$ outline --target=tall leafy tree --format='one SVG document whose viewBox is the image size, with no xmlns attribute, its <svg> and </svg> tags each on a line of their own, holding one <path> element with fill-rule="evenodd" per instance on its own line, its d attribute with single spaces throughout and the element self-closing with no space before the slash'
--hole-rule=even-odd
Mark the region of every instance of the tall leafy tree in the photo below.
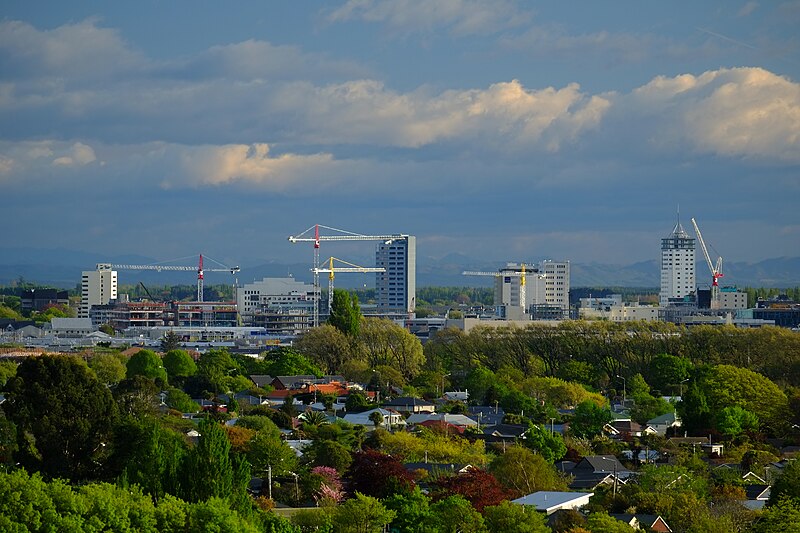
<svg viewBox="0 0 800 533">
<path fill-rule="evenodd" d="M 143 376 L 155 380 L 159 380 L 165 384 L 167 380 L 167 375 L 161 357 L 154 352 L 146 349 L 139 351 L 130 358 L 127 363 L 126 377 L 130 379 L 136 376 Z"/>
<path fill-rule="evenodd" d="M 198 427 L 200 434 L 197 445 L 190 451 L 184 464 L 184 470 L 181 478 L 183 483 L 183 493 L 186 500 L 195 502 L 204 501 L 212 497 L 227 498 L 244 490 L 241 473 L 242 465 L 238 458 L 236 462 L 231 456 L 231 445 L 223 428 L 215 421 L 211 419 L 204 419 Z"/>
<path fill-rule="evenodd" d="M 114 385 L 126 378 L 126 367 L 117 355 L 111 354 L 96 354 L 89 362 L 89 366 L 95 373 L 100 381 L 108 385 Z"/>
<path fill-rule="evenodd" d="M 610 410 L 599 406 L 590 400 L 583 401 L 576 407 L 572 421 L 570 425 L 570 431 L 575 435 L 579 437 L 592 437 L 600 433 L 605 424 L 611 421 L 612 417 Z"/>
<path fill-rule="evenodd" d="M 522 446 L 516 445 L 509 448 L 501 455 L 494 459 L 490 465 L 489 469 L 501 483 L 513 490 L 519 495 L 523 495 L 542 490 L 566 490 L 566 484 L 552 465 L 539 455 Z"/>
<path fill-rule="evenodd" d="M 187 351 L 179 349 L 174 349 L 166 352 L 163 358 L 163 365 L 168 375 L 171 382 L 177 379 L 183 379 L 197 374 L 197 365 Z"/>
<path fill-rule="evenodd" d="M 384 530 L 385 526 L 390 523 L 395 516 L 395 512 L 388 509 L 377 499 L 357 492 L 354 497 L 338 507 L 334 516 L 335 531 L 343 533 L 378 533 Z"/>
<path fill-rule="evenodd" d="M 358 336 L 359 332 L 361 317 L 361 313 L 357 296 L 342 289 L 334 289 L 333 300 L 331 306 L 331 313 L 328 322 L 330 324 L 349 337 L 354 338 Z"/>
<path fill-rule="evenodd" d="M 31 471 L 40 471 L 48 477 L 62 477 L 75 480 L 89 479 L 96 475 L 109 454 L 113 427 L 117 420 L 117 408 L 109 390 L 82 361 L 73 357 L 47 355 L 28 359 L 19 365 L 16 376 L 8 382 L 7 400 L 3 407 L 8 417 L 17 427 L 20 462 Z"/>
</svg>

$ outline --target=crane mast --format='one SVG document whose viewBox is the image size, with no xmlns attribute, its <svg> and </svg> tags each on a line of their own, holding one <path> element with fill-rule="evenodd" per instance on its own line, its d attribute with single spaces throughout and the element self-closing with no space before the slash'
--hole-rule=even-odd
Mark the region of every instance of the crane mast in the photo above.
<svg viewBox="0 0 800 533">
<path fill-rule="evenodd" d="M 330 316 L 334 290 L 334 272 L 347 273 L 370 273 L 385 272 L 385 268 L 381 267 L 363 267 L 331 256 L 328 262 L 330 267 L 325 269 L 321 268 L 313 269 L 316 277 L 321 273 L 328 273 L 329 284 L 328 285 L 328 313 Z M 335 267 L 334 260 L 350 266 L 347 267 Z"/>
<path fill-rule="evenodd" d="M 323 241 L 329 242 L 340 241 L 383 241 L 388 242 L 399 240 L 407 239 L 410 235 L 400 234 L 372 235 L 361 234 L 322 225 L 315 224 L 297 235 L 290 235 L 287 240 L 292 243 L 309 242 L 313 243 L 314 251 L 312 271 L 314 275 L 314 289 L 315 299 L 313 313 L 313 321 L 312 326 L 315 327 L 319 325 L 319 310 L 320 288 L 319 273 L 323 271 L 320 267 L 320 255 L 319 257 L 320 243 Z M 320 235 L 320 228 L 335 232 L 338 234 L 324 235 Z M 313 236 L 311 234 L 313 229 Z"/>
<path fill-rule="evenodd" d="M 527 305 L 526 298 L 526 264 L 522 262 L 520 271 L 498 271 L 494 272 L 482 271 L 463 271 L 461 275 L 478 276 L 484 276 L 499 277 L 503 276 L 518 277 L 520 278 L 519 298 L 520 306 L 524 313 Z M 539 279 L 543 279 L 541 275 L 538 275 Z"/>
<path fill-rule="evenodd" d="M 703 254 L 712 277 L 711 296 L 711 305 L 712 309 L 718 309 L 720 304 L 719 299 L 719 288 L 718 279 L 724 276 L 722 271 L 723 259 L 720 255 L 717 259 L 716 263 L 712 263 L 707 247 L 699 228 L 694 218 L 691 219 L 698 240 L 701 246 Z"/>
</svg>

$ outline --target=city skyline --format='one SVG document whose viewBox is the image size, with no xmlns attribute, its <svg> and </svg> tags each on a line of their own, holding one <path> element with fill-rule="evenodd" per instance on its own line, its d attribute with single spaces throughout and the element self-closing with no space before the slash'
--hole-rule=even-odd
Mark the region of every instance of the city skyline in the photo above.
<svg viewBox="0 0 800 533">
<path fill-rule="evenodd" d="M 227 263 L 307 262 L 311 249 L 285 240 L 317 222 L 359 233 L 415 234 L 419 257 L 443 257 L 452 253 L 501 261 L 537 258 L 618 264 L 658 259 L 660 242 L 674 225 L 679 204 L 682 222 L 696 218 L 708 243 L 728 261 L 753 262 L 768 258 L 800 255 L 800 122 L 799 3 L 714 2 L 681 10 L 669 5 L 576 3 L 569 6 L 459 0 L 438 2 L 350 0 L 323 5 L 238 2 L 235 8 L 210 2 L 142 2 L 123 6 L 98 2 L 6 2 L 0 10 L 0 205 L 14 229 L 0 235 L 0 248 L 61 248 L 172 259 L 201 252 Z M 374 247 L 337 242 L 321 254 L 370 257 Z"/>
</svg>

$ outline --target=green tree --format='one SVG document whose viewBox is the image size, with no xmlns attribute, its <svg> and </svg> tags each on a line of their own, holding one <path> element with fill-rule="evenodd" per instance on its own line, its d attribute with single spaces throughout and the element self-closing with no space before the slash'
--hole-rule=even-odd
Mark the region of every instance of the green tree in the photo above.
<svg viewBox="0 0 800 533">
<path fill-rule="evenodd" d="M 753 533 L 800 533 L 800 501 L 791 499 L 782 499 L 771 504 L 766 508 L 761 517 L 756 523 L 752 529 Z"/>
<path fill-rule="evenodd" d="M 322 370 L 328 374 L 340 372 L 344 363 L 354 356 L 354 352 L 351 340 L 342 331 L 330 324 L 323 324 L 318 327 L 309 330 L 297 339 L 294 345 L 296 349 L 307 357 Z"/>
<path fill-rule="evenodd" d="M 331 312 L 328 323 L 349 337 L 353 338 L 358 337 L 361 319 L 361 313 L 357 296 L 342 289 L 334 289 L 334 293 L 331 308 Z"/>
<path fill-rule="evenodd" d="M 435 503 L 430 506 L 434 519 L 435 529 L 443 533 L 488 533 L 482 516 L 466 499 L 459 495 L 452 495 Z"/>
<path fill-rule="evenodd" d="M 155 502 L 159 502 L 168 494 L 177 494 L 180 490 L 180 466 L 186 455 L 188 450 L 183 436 L 160 426 L 156 420 L 150 418 L 140 423 L 136 421 L 129 422 L 133 431 L 126 432 L 125 436 L 134 442 L 127 443 L 130 450 L 124 470 L 124 476 L 128 483 L 139 485 L 146 493 L 150 494 Z"/>
<path fill-rule="evenodd" d="M 161 358 L 153 351 L 144 349 L 139 351 L 130 358 L 127 363 L 126 377 L 130 379 L 137 375 L 142 376 L 165 383 L 167 382 L 167 375 Z"/>
<path fill-rule="evenodd" d="M 507 449 L 504 453 L 493 460 L 490 464 L 489 469 L 502 484 L 522 495 L 543 490 L 566 490 L 566 484 L 552 465 L 548 463 L 541 455 L 535 454 L 528 449 L 519 445 L 515 445 Z"/>
<path fill-rule="evenodd" d="M 109 390 L 82 361 L 73 357 L 46 355 L 27 359 L 19 365 L 16 376 L 9 381 L 7 399 L 3 406 L 7 416 L 17 427 L 19 450 L 17 455 L 21 463 L 31 471 L 40 471 L 49 477 L 62 477 L 75 480 L 89 479 L 97 473 L 109 454 L 108 445 L 117 416 L 117 408 Z"/>
<path fill-rule="evenodd" d="M 113 354 L 96 354 L 89 362 L 89 366 L 95 373 L 100 381 L 107 385 L 115 385 L 126 378 L 126 367 L 117 355 Z"/>
<path fill-rule="evenodd" d="M 281 438 L 262 432 L 258 432 L 250 442 L 247 454 L 247 458 L 252 467 L 254 472 L 262 475 L 268 472 L 271 466 L 273 475 L 283 475 L 296 469 L 297 465 L 297 457 L 294 451 Z"/>
<path fill-rule="evenodd" d="M 197 365 L 187 351 L 179 349 L 172 349 L 165 353 L 163 359 L 163 365 L 168 375 L 171 382 L 177 379 L 184 379 L 197 374 Z"/>
<path fill-rule="evenodd" d="M 335 531 L 343 533 L 378 533 L 395 518 L 395 512 L 386 508 L 378 499 L 357 492 L 354 497 L 338 507 L 334 515 Z"/>
<path fill-rule="evenodd" d="M 792 500 L 794 505 L 800 506 L 800 461 L 795 460 L 789 462 L 785 467 L 780 475 L 775 481 L 772 487 L 769 501 L 770 505 L 776 504 L 784 499 Z"/>
<path fill-rule="evenodd" d="M 737 405 L 753 413 L 758 413 L 760 420 L 773 427 L 781 426 L 788 417 L 788 399 L 785 393 L 772 381 L 760 374 L 747 369 L 729 365 L 717 365 L 706 379 L 704 386 L 710 409 L 715 412 L 729 406 Z"/>
<path fill-rule="evenodd" d="M 605 512 L 594 512 L 588 515 L 587 524 L 588 529 L 594 533 L 620 533 L 635 532 L 634 528 L 627 524 L 610 516 Z"/>
<path fill-rule="evenodd" d="M 724 408 L 716 414 L 716 425 L 720 432 L 731 437 L 738 435 L 746 431 L 754 431 L 758 429 L 759 423 L 758 417 L 753 413 L 738 406 L 732 406 Z"/>
<path fill-rule="evenodd" d="M 425 358 L 421 343 L 418 338 L 401 326 L 387 319 L 365 318 L 362 323 L 359 339 L 367 361 L 372 368 L 383 365 L 391 367 L 399 371 L 406 381 L 411 381 L 420 371 L 425 362 Z"/>
<path fill-rule="evenodd" d="M 322 371 L 303 355 L 292 349 L 288 348 L 281 348 L 267 354 L 269 362 L 267 370 L 269 375 L 275 376 L 308 375 L 323 376 Z"/>
<path fill-rule="evenodd" d="M 197 445 L 190 451 L 184 464 L 184 471 L 181 478 L 183 483 L 183 493 L 188 501 L 199 502 L 214 497 L 223 498 L 233 502 L 245 492 L 249 478 L 245 475 L 249 469 L 249 465 L 237 456 L 231 457 L 231 445 L 225 432 L 217 422 L 211 419 L 205 419 L 200 424 L 198 430 L 200 434 Z"/>
<path fill-rule="evenodd" d="M 576 436 L 589 438 L 601 433 L 604 426 L 613 419 L 609 409 L 600 407 L 594 401 L 586 400 L 576 407 L 572 421 L 570 425 L 570 431 Z"/>
<path fill-rule="evenodd" d="M 674 394 L 678 393 L 680 389 L 680 385 L 683 381 L 688 379 L 692 368 L 692 364 L 690 360 L 684 357 L 679 357 L 664 353 L 656 355 L 653 359 L 648 370 L 648 377 L 654 386 L 664 393 L 668 391 Z"/>
<path fill-rule="evenodd" d="M 0 361 L 0 391 L 4 388 L 9 379 L 15 376 L 18 364 L 14 362 L 10 361 Z"/>
<path fill-rule="evenodd" d="M 201 409 L 197 402 L 193 401 L 189 395 L 180 389 L 173 387 L 169 387 L 167 391 L 166 404 L 172 409 L 178 410 L 183 413 L 196 413 Z"/>
<path fill-rule="evenodd" d="M 173 331 L 169 329 L 164 336 L 161 341 L 160 347 L 160 351 L 165 354 L 170 351 L 177 350 L 181 348 L 181 343 L 180 339 L 177 334 Z"/>
<path fill-rule="evenodd" d="M 537 451 L 548 463 L 553 463 L 565 456 L 567 449 L 566 445 L 560 434 L 554 433 L 540 425 L 529 424 L 530 428 L 527 434 L 524 442 L 525 446 Z"/>
<path fill-rule="evenodd" d="M 412 491 L 393 494 L 383 500 L 385 507 L 395 512 L 395 517 L 391 524 L 391 529 L 406 533 L 428 533 L 433 531 L 435 518 L 430 507 L 430 499 L 423 493 L 419 487 L 415 487 Z"/>
<path fill-rule="evenodd" d="M 197 362 L 198 376 L 204 379 L 215 393 L 226 392 L 233 389 L 235 381 L 234 376 L 240 372 L 240 367 L 227 350 L 221 349 L 212 349 L 201 355 Z"/>
<path fill-rule="evenodd" d="M 505 501 L 496 506 L 492 506 L 484 508 L 484 518 L 488 530 L 492 532 L 517 533 L 548 533 L 552 530 L 547 526 L 543 515 L 532 509 L 526 509 L 524 506 L 512 503 L 508 501 Z"/>
</svg>

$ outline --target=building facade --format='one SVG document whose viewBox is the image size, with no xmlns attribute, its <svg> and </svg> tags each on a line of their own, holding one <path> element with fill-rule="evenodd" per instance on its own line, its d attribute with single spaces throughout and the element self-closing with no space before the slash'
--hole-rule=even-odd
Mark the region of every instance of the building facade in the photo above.
<svg viewBox="0 0 800 533">
<path fill-rule="evenodd" d="M 282 335 L 292 335 L 301 333 L 312 327 L 314 305 L 319 305 L 319 294 L 313 284 L 308 284 L 287 276 L 287 278 L 265 278 L 260 281 L 245 285 L 237 290 L 237 305 L 243 325 L 265 327 L 271 334 Z"/>
<path fill-rule="evenodd" d="M 375 266 L 379 268 L 384 268 L 385 272 L 376 272 L 376 313 L 380 315 L 396 316 L 406 318 L 415 311 L 416 276 L 416 238 L 412 236 L 404 236 L 403 238 L 379 243 L 377 246 Z"/>
<path fill-rule="evenodd" d="M 93 305 L 105 305 L 112 301 L 117 299 L 118 283 L 117 271 L 113 270 L 110 264 L 98 264 L 96 270 L 92 271 L 83 271 L 81 285 L 81 302 L 78 315 L 79 318 L 90 318 L 89 312 Z"/>
<path fill-rule="evenodd" d="M 670 300 L 682 300 L 687 296 L 695 292 L 695 239 L 689 236 L 678 221 L 669 236 L 662 239 L 661 244 L 661 273 L 659 301 L 661 306 L 665 307 L 670 304 Z"/>
<path fill-rule="evenodd" d="M 525 310 L 522 309 L 522 264 L 508 262 L 505 267 L 501 268 L 495 277 L 494 300 L 499 318 L 522 319 L 526 315 L 539 319 L 562 319 L 569 308 L 570 270 L 568 261 L 557 261 L 545 260 L 536 265 L 525 266 Z"/>
</svg>

